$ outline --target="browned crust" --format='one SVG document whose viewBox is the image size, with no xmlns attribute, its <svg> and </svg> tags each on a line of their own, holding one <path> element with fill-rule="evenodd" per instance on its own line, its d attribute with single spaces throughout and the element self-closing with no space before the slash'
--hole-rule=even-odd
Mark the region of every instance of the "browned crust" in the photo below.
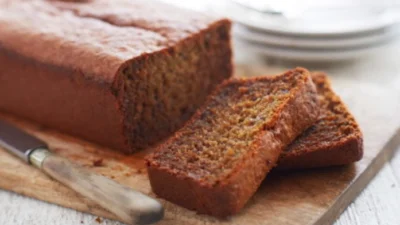
<svg viewBox="0 0 400 225">
<path fill-rule="evenodd" d="M 304 74 L 303 79 L 287 101 L 282 106 L 279 115 L 276 116 L 275 126 L 271 129 L 266 130 L 260 133 L 247 153 L 229 176 L 214 185 L 210 185 L 205 182 L 198 181 L 191 178 L 170 168 L 160 167 L 156 160 L 152 160 L 152 155 L 147 160 L 149 178 L 154 192 L 159 196 L 184 207 L 203 213 L 221 217 L 225 217 L 237 213 L 245 204 L 258 188 L 261 182 L 269 171 L 275 166 L 281 152 L 299 134 L 314 123 L 318 116 L 318 102 L 315 89 L 307 70 L 301 68 L 297 68 L 286 73 L 298 72 Z M 199 110 L 189 123 L 195 121 L 202 110 Z M 166 143 L 172 142 L 179 138 L 179 132 L 175 136 Z M 224 84 L 218 87 L 223 88 Z"/>
<path fill-rule="evenodd" d="M 360 129 L 356 123 L 354 117 L 350 115 L 350 120 L 353 120 L 356 126 L 354 132 L 343 138 L 338 141 L 323 145 L 323 144 L 310 148 L 283 152 L 280 157 L 277 168 L 280 169 L 289 169 L 310 168 L 332 166 L 343 165 L 355 162 L 361 159 L 363 155 L 363 137 Z M 316 72 L 312 74 L 313 79 L 319 83 L 324 83 L 329 85 L 328 91 L 336 98 L 340 100 L 340 104 L 344 109 L 343 113 L 349 114 L 349 110 L 341 100 L 334 92 L 331 87 L 327 75 L 321 72 Z"/>
</svg>

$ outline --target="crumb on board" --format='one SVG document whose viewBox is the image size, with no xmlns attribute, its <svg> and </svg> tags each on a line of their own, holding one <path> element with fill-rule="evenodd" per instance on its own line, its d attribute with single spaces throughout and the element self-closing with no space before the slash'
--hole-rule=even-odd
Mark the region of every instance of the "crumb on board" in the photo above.
<svg viewBox="0 0 400 225">
<path fill-rule="evenodd" d="M 99 217 L 98 217 L 94 220 L 98 223 L 102 223 L 104 221 Z"/>
<path fill-rule="evenodd" d="M 124 170 L 124 166 L 123 168 L 122 166 L 117 164 L 118 165 L 113 166 L 112 170 L 119 171 L 123 171 Z"/>
<path fill-rule="evenodd" d="M 103 159 L 102 158 L 98 158 L 100 159 L 93 160 L 93 166 L 98 167 L 102 166 L 103 164 Z"/>
</svg>

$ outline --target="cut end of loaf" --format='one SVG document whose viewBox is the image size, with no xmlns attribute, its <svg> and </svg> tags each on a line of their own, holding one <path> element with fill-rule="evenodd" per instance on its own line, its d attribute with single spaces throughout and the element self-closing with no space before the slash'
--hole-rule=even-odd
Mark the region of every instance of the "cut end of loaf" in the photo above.
<svg viewBox="0 0 400 225">
<path fill-rule="evenodd" d="M 123 88 L 122 107 L 125 114 L 124 129 L 129 147 L 128 152 L 140 150 L 158 143 L 173 133 L 187 121 L 206 99 L 215 86 L 231 76 L 232 72 L 230 41 L 230 22 L 226 20 L 221 20 L 192 38 L 186 39 L 174 46 L 149 55 L 143 55 L 130 62 L 126 63 L 125 67 L 120 71 L 123 82 Z"/>
</svg>

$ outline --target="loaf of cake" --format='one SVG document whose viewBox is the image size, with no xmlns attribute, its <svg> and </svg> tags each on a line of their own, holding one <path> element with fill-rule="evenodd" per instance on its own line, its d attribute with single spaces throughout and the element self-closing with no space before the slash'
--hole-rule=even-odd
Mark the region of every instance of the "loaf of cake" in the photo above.
<svg viewBox="0 0 400 225">
<path fill-rule="evenodd" d="M 205 104 L 191 119 L 185 126 L 147 158 L 148 174 L 153 191 L 159 196 L 184 207 L 203 213 L 220 217 L 224 217 L 237 213 L 255 192 L 266 175 L 276 164 L 279 156 L 286 146 L 308 127 L 315 123 L 318 118 L 319 105 L 315 88 L 308 71 L 300 67 L 280 75 L 272 77 L 244 78 L 231 79 L 223 82 L 209 98 Z"/>
<path fill-rule="evenodd" d="M 360 160 L 363 155 L 363 137 L 360 129 L 354 118 L 341 100 L 333 91 L 327 76 L 323 73 L 318 72 L 312 75 L 312 79 L 316 86 L 321 106 L 321 112 L 319 120 L 311 127 L 303 133 L 293 142 L 286 149 L 281 155 L 278 164 L 278 169 L 293 169 L 304 168 L 323 167 L 337 165 L 345 165 Z"/>
<path fill-rule="evenodd" d="M 223 80 L 230 77 L 232 73 L 230 38 L 230 20 L 210 17 L 199 13 L 170 6 L 164 3 L 146 0 L 111 0 L 70 1 L 42 0 L 31 1 L 17 0 L 0 0 L 0 110 L 33 120 L 43 124 L 128 153 L 145 148 L 158 142 L 170 135 L 184 123 L 205 100 L 207 95 Z"/>
</svg>

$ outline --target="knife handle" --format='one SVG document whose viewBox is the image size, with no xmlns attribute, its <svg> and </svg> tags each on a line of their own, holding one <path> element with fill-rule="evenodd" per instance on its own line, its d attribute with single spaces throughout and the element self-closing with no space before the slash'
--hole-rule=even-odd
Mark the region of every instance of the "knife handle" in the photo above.
<svg viewBox="0 0 400 225">
<path fill-rule="evenodd" d="M 164 211 L 162 205 L 154 199 L 148 196 L 121 185 L 108 178 L 90 172 L 86 169 L 72 163 L 66 159 L 56 155 L 44 148 L 39 148 L 31 152 L 29 157 L 32 164 L 46 172 L 51 177 L 68 186 L 75 191 L 97 203 L 117 216 L 124 222 L 128 224 L 150 224 L 158 221 L 163 218 Z"/>
</svg>

